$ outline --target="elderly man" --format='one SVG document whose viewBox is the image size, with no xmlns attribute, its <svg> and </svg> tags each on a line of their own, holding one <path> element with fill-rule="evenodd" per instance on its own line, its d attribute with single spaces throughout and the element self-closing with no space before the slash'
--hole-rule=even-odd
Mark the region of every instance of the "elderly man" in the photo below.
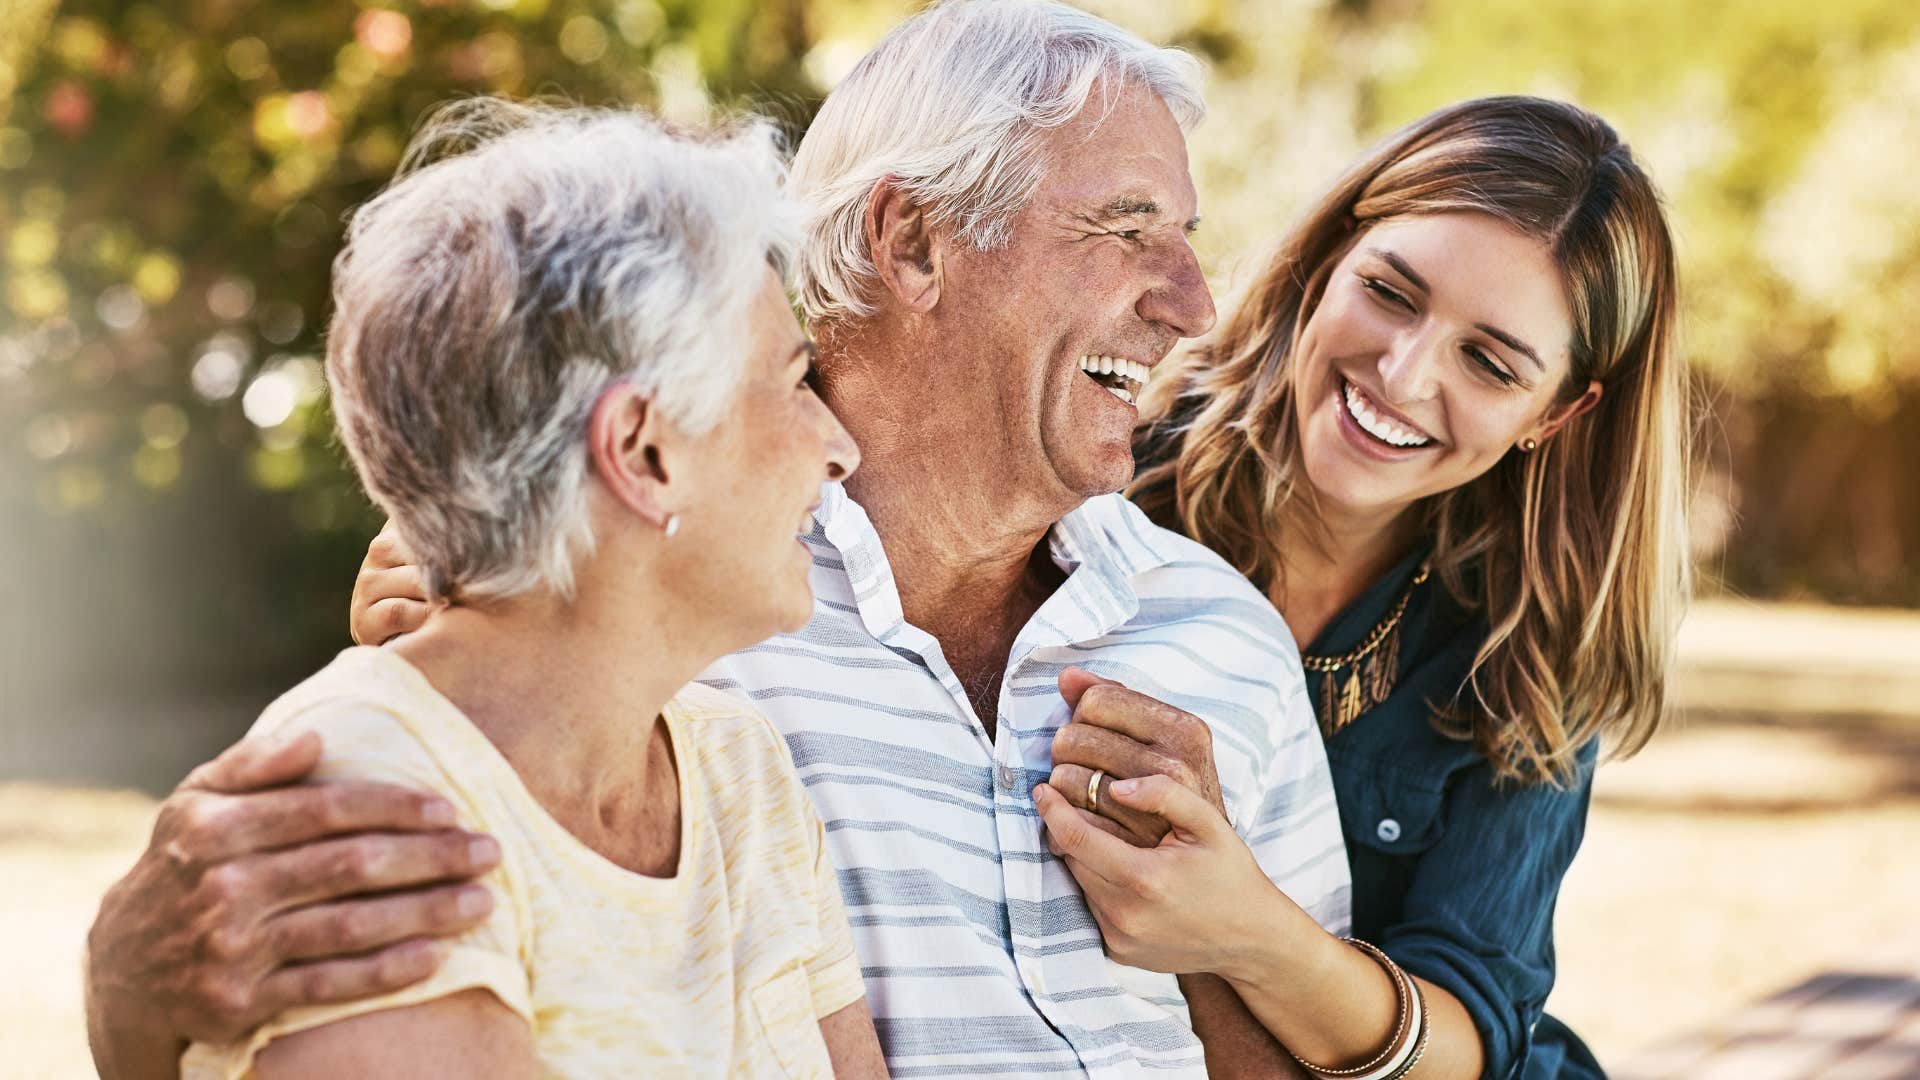
<svg viewBox="0 0 1920 1080">
<path fill-rule="evenodd" d="M 1157 1076 L 1280 1070 L 1285 1056 L 1217 977 L 1140 971 L 1111 961 L 1067 867 L 1049 853 L 1030 791 L 1048 779 L 1109 830 L 1151 844 L 1159 830 L 1101 803 L 1102 778 L 1167 773 L 1220 805 L 1275 882 L 1328 928 L 1345 929 L 1349 895 L 1333 794 L 1290 634 L 1262 595 L 1206 549 L 1156 527 L 1115 492 L 1132 477 L 1133 396 L 1178 339 L 1206 332 L 1215 313 L 1188 238 L 1197 221 L 1183 133 L 1202 117 L 1192 61 L 1063 5 L 1018 0 L 936 6 L 898 27 L 828 98 L 794 161 L 793 186 L 817 213 L 801 270 L 802 301 L 819 342 L 821 392 L 862 447 L 864 467 L 842 490 L 829 485 L 810 537 L 816 610 L 808 627 L 726 658 L 702 679 L 753 700 L 783 732 L 827 832 L 889 1067 L 904 1076 Z M 108 896 L 92 936 L 90 1018 L 102 1071 L 128 1077 L 186 1037 L 224 1038 L 289 1005 L 362 996 L 423 978 L 436 960 L 430 938 L 471 923 L 461 881 L 488 869 L 486 844 L 440 825 L 427 801 L 394 788 L 281 786 L 305 773 L 313 747 L 241 745 L 197 773 L 167 802 L 147 856 Z M 418 624 L 424 611 L 403 552 L 378 540 L 356 591 L 355 635 L 376 642 Z"/>
</svg>

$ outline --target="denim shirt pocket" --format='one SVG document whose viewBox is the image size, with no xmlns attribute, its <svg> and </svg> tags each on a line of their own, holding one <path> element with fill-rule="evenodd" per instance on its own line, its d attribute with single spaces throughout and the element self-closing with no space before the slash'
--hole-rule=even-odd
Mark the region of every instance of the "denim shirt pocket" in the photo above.
<svg viewBox="0 0 1920 1080">
<path fill-rule="evenodd" d="M 1347 790 L 1340 792 L 1347 842 L 1388 856 L 1413 856 L 1431 849 L 1442 837 L 1446 826 L 1441 812 L 1444 792 L 1440 786 L 1414 779 L 1395 767 L 1374 765 L 1362 775 L 1351 777 Z"/>
</svg>

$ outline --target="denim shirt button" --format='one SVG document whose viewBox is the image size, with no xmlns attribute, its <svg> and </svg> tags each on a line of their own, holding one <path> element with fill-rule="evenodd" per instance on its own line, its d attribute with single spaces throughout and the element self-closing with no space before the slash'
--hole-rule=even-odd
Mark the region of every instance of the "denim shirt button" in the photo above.
<svg viewBox="0 0 1920 1080">
<path fill-rule="evenodd" d="M 1376 834 L 1382 842 L 1391 843 L 1397 841 L 1400 837 L 1402 832 L 1400 824 L 1397 820 L 1389 817 L 1381 820 L 1377 825 Z"/>
</svg>

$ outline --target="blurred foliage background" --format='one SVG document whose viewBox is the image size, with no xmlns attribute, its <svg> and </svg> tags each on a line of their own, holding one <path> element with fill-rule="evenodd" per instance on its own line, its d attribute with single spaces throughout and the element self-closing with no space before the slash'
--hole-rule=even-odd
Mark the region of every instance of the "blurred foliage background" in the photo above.
<svg viewBox="0 0 1920 1080">
<path fill-rule="evenodd" d="M 333 442 L 318 361 L 327 314 L 327 274 L 345 213 L 385 180 L 420 113 L 455 94 L 557 95 L 588 103 L 637 103 L 683 118 L 730 106 L 768 110 L 799 132 L 824 92 L 912 3 L 900 0 L 6 0 L 0 7 L 0 715 L 0 774 L 64 769 L 5 742 L 6 730 L 86 725 L 85 716 L 141 717 L 183 694 L 239 694 L 251 709 L 345 644 L 346 595 L 376 521 Z M 1607 115 L 1647 161 L 1669 200 L 1683 253 L 1688 349 L 1715 417 L 1704 432 L 1699 545 L 1712 588 L 1758 597 L 1919 606 L 1920 338 L 1906 328 L 1920 303 L 1920 9 L 1912 0 L 1272 0 L 1096 0 L 1085 5 L 1152 39 L 1186 46 L 1209 62 L 1212 116 L 1191 145 L 1206 216 L 1202 251 L 1223 294 L 1303 204 L 1371 140 L 1419 114 L 1467 95 L 1517 91 L 1567 96 Z"/>
</svg>

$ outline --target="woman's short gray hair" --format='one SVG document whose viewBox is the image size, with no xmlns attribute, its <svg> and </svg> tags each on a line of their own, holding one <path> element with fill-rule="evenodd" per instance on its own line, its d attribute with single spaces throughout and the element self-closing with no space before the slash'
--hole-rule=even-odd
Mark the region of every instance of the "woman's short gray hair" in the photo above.
<svg viewBox="0 0 1920 1080">
<path fill-rule="evenodd" d="M 338 428 L 368 493 L 389 514 L 419 560 L 430 597 L 499 598 L 542 586 L 571 597 L 574 559 L 593 547 L 587 501 L 585 427 L 600 393 L 624 379 L 691 434 L 710 430 L 733 400 L 744 372 L 748 310 L 764 286 L 770 262 L 784 277 L 799 237 L 801 213 L 781 192 L 784 169 L 778 139 L 766 122 L 747 121 L 722 134 L 672 131 L 644 114 L 471 99 L 442 107 L 421 126 L 394 183 L 354 213 L 334 269 L 327 371 Z"/>
<path fill-rule="evenodd" d="M 1010 223 L 1045 176 L 1044 133 L 1075 118 L 1096 88 L 1135 82 L 1158 94 L 1184 131 L 1205 118 L 1198 61 L 1178 49 L 1153 46 L 1091 14 L 1049 0 L 955 0 L 932 7 L 898 26 L 832 91 L 806 134 L 794 159 L 792 188 L 812 214 L 799 268 L 799 298 L 810 320 L 873 314 L 870 292 L 875 273 L 865 237 L 865 216 L 875 184 L 891 175 L 927 212 L 930 224 L 948 226 L 978 251 L 1005 243 Z"/>
</svg>

